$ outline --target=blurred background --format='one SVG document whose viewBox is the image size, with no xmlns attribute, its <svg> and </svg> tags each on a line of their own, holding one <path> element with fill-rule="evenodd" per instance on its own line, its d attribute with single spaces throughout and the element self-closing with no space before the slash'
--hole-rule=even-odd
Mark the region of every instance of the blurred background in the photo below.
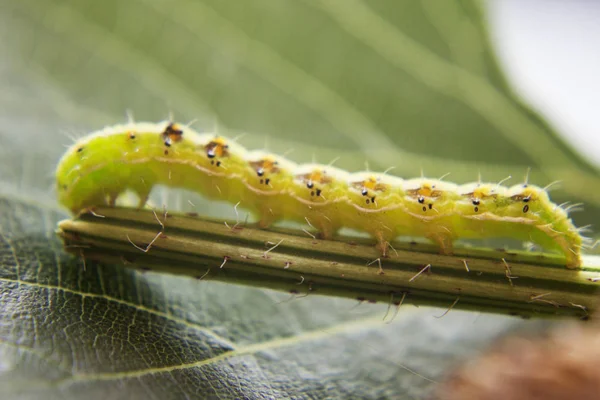
<svg viewBox="0 0 600 400">
<path fill-rule="evenodd" d="M 512 85 L 524 99 L 542 113 L 565 139 L 572 143 L 579 153 L 596 165 L 600 165 L 600 134 L 598 129 L 596 112 L 600 103 L 600 80 L 597 73 L 600 63 L 600 52 L 596 43 L 600 37 L 600 2 L 584 0 L 566 2 L 557 0 L 546 1 L 538 0 L 519 1 L 515 0 L 501 1 L 489 1 L 487 5 L 491 37 L 502 67 Z"/>
<path fill-rule="evenodd" d="M 454 1 L 338 0 L 169 1 L 165 0 L 0 0 L 0 183 L 3 249 L 0 339 L 0 390 L 14 398 L 127 398 L 176 398 L 206 393 L 232 397 L 247 395 L 242 379 L 256 398 L 279 398 L 302 392 L 317 397 L 353 395 L 364 398 L 421 397 L 456 361 L 479 350 L 505 331 L 536 329 L 548 324 L 454 311 L 437 320 L 442 311 L 410 308 L 388 325 L 379 320 L 387 306 L 373 305 L 356 312 L 352 301 L 312 297 L 279 305 L 288 295 L 261 290 L 132 271 L 116 266 L 83 265 L 64 254 L 54 236 L 55 222 L 67 215 L 55 203 L 53 184 L 55 164 L 74 139 L 106 125 L 124 122 L 129 109 L 138 121 L 160 121 L 172 114 L 180 122 L 194 121 L 194 128 L 234 136 L 245 133 L 240 142 L 249 149 L 268 147 L 298 162 L 339 160 L 335 165 L 352 171 L 389 169 L 401 177 L 450 175 L 446 179 L 460 184 L 482 178 L 493 183 L 512 175 L 511 184 L 519 183 L 531 167 L 530 182 L 543 186 L 561 180 L 551 194 L 554 202 L 584 203 L 584 211 L 573 215 L 578 226 L 596 224 L 600 216 L 600 143 L 597 120 L 600 97 L 600 2 L 589 0 L 458 0 Z M 209 372 L 194 364 L 232 347 L 303 335 L 314 330 L 326 332 L 319 341 L 300 339 L 283 353 L 275 350 L 209 366 Z M 159 191 L 154 200 L 172 210 L 191 210 L 183 195 Z M 232 207 L 193 201 L 203 214 L 232 216 Z M 359 330 L 338 327 L 367 317 Z M 149 372 L 178 365 L 178 373 Z M 223 385 L 209 388 L 211 380 Z"/>
</svg>

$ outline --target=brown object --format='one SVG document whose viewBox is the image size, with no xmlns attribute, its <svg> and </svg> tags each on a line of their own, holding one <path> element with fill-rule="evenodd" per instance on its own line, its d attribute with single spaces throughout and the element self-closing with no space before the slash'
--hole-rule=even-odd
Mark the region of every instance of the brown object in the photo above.
<svg viewBox="0 0 600 400">
<path fill-rule="evenodd" d="M 479 358 L 468 362 L 436 388 L 434 399 L 445 400 L 467 400 L 474 399 L 497 400 L 528 400 L 543 399 L 547 400 L 572 399 L 584 400 L 589 399 L 600 399 L 600 330 L 598 326 L 578 326 L 554 330 L 549 336 L 541 338 L 512 337 L 504 340 L 490 351 Z"/>
</svg>

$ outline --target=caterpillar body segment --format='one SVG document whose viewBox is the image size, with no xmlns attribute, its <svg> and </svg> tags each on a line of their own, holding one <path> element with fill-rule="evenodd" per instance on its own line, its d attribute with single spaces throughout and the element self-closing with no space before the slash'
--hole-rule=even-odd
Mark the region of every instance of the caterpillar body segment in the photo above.
<svg viewBox="0 0 600 400">
<path fill-rule="evenodd" d="M 456 230 L 454 226 L 454 204 L 460 197 L 457 193 L 457 185 L 445 182 L 424 178 L 419 178 L 405 181 L 405 197 L 408 211 L 412 217 L 412 230 L 419 236 L 425 237 L 436 243 L 443 254 L 452 254 L 452 243 L 457 237 Z"/>
<path fill-rule="evenodd" d="M 340 207 L 346 204 L 346 195 L 348 191 L 349 174 L 345 171 L 334 167 L 317 164 L 307 164 L 298 166 L 293 184 L 289 193 L 294 201 L 288 212 L 291 219 L 298 221 L 304 220 L 319 231 L 319 236 L 323 239 L 330 239 L 345 225 L 343 216 L 340 212 Z"/>
<path fill-rule="evenodd" d="M 258 224 L 261 228 L 266 228 L 283 219 L 291 213 L 286 210 L 291 207 L 289 203 L 289 188 L 293 185 L 294 179 L 293 171 L 297 170 L 297 165 L 286 159 L 270 153 L 255 150 L 248 152 L 246 158 L 249 168 L 244 176 L 247 193 L 240 200 L 243 207 L 251 210 L 259 220 Z"/>
<path fill-rule="evenodd" d="M 398 236 L 407 236 L 412 234 L 412 218 L 406 207 L 405 201 L 404 182 L 401 178 L 382 173 L 360 172 L 351 174 L 346 203 L 341 208 L 344 218 L 345 226 L 360 231 L 365 231 L 377 240 L 377 246 L 384 257 L 388 255 L 390 243 Z"/>
<path fill-rule="evenodd" d="M 77 141 L 62 157 L 56 171 L 56 182 L 59 202 L 74 213 L 96 205 L 114 204 L 118 196 L 128 190 L 136 192 L 143 207 L 154 185 L 163 185 L 196 191 L 210 198 L 227 201 L 251 212 L 258 218 L 261 228 L 283 220 L 291 220 L 308 224 L 319 231 L 321 238 L 331 239 L 342 226 L 366 232 L 375 238 L 383 255 L 387 255 L 389 243 L 399 236 L 415 236 L 428 238 L 439 246 L 441 252 L 449 254 L 456 239 L 504 237 L 535 243 L 546 249 L 563 253 L 568 267 L 580 267 L 580 254 L 585 241 L 563 208 L 552 203 L 545 190 L 534 185 L 522 184 L 507 188 L 499 184 L 478 182 L 459 186 L 448 182 L 428 178 L 404 179 L 384 173 L 361 172 L 350 173 L 331 166 L 316 164 L 297 165 L 283 157 L 261 151 L 248 151 L 234 141 L 212 134 L 199 134 L 187 127 L 166 121 L 159 123 L 133 123 L 106 128 Z"/>
</svg>

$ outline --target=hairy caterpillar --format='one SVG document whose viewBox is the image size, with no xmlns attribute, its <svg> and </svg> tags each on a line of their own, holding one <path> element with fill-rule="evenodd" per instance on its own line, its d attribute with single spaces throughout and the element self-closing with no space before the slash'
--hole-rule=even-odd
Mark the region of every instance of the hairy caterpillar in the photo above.
<svg viewBox="0 0 600 400">
<path fill-rule="evenodd" d="M 439 246 L 441 252 L 451 254 L 453 241 L 460 238 L 504 237 L 533 242 L 546 249 L 563 252 L 568 268 L 580 267 L 580 253 L 586 239 L 572 223 L 565 209 L 551 202 L 545 190 L 526 183 L 507 188 L 497 184 L 477 182 L 461 186 L 427 178 L 406 180 L 384 173 L 350 173 L 333 167 L 316 164 L 297 165 L 282 157 L 260 151 L 248 151 L 233 141 L 211 134 L 201 134 L 173 122 L 166 121 L 158 123 L 133 123 L 108 127 L 76 142 L 60 160 L 56 173 L 57 190 L 60 203 L 75 213 L 95 205 L 114 205 L 118 196 L 126 190 L 133 190 L 140 198 L 140 207 L 144 206 L 154 185 L 159 184 L 201 192 L 209 197 L 231 202 L 254 213 L 263 228 L 283 219 L 306 222 L 317 229 L 323 239 L 331 239 L 342 226 L 366 232 L 375 238 L 383 256 L 387 255 L 389 243 L 398 236 L 416 236 L 428 238 Z"/>
</svg>

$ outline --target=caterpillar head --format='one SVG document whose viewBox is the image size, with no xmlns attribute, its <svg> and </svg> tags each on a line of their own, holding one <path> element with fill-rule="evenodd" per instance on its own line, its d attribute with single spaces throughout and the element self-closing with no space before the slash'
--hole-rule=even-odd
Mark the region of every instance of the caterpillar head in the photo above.
<svg viewBox="0 0 600 400">
<path fill-rule="evenodd" d="M 424 215 L 435 216 L 442 213 L 449 212 L 453 206 L 453 201 L 456 196 L 456 186 L 451 184 L 439 181 L 419 178 L 407 181 L 405 185 L 405 192 L 409 211 L 419 215 Z"/>
</svg>

